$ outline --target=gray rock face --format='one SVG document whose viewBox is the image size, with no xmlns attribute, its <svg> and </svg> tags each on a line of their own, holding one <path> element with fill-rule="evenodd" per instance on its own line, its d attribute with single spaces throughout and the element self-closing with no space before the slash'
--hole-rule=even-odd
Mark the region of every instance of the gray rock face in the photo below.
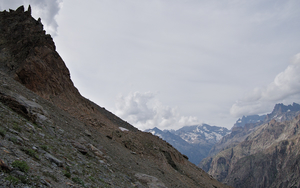
<svg viewBox="0 0 300 188">
<path fill-rule="evenodd" d="M 88 152 L 87 148 L 83 145 L 75 141 L 73 141 L 72 145 L 80 152 L 83 154 L 86 154 Z"/>
<path fill-rule="evenodd" d="M 63 167 L 63 162 L 55 157 L 48 153 L 44 153 L 46 154 L 44 156 L 49 160 L 57 165 L 57 166 L 62 167 Z"/>
<path fill-rule="evenodd" d="M 156 177 L 145 174 L 140 173 L 136 173 L 135 176 L 139 181 L 147 185 L 147 187 L 152 188 L 167 188 L 164 184 L 163 182 L 162 182 L 157 178 Z"/>
<path fill-rule="evenodd" d="M 27 98 L 21 95 L 12 93 L 10 91 L 6 93 L 0 92 L 0 102 L 3 102 L 4 104 L 8 104 L 10 107 L 11 108 L 17 111 L 23 115 L 23 116 L 32 121 L 35 123 L 42 125 L 44 121 L 48 120 L 49 119 L 45 116 L 48 116 L 47 112 L 44 110 L 42 106 L 33 101 L 28 100 Z"/>
</svg>

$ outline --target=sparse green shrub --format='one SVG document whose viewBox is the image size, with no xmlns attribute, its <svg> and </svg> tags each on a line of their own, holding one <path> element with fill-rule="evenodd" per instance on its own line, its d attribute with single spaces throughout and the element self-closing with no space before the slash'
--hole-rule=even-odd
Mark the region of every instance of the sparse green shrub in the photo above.
<svg viewBox="0 0 300 188">
<path fill-rule="evenodd" d="M 24 151 L 26 154 L 38 160 L 39 160 L 39 156 L 38 158 L 36 151 L 32 149 L 26 149 L 25 147 Z"/>
<path fill-rule="evenodd" d="M 16 137 L 11 137 L 10 140 L 14 143 L 16 144 L 18 141 Z"/>
<path fill-rule="evenodd" d="M 28 172 L 29 168 L 29 167 L 25 161 L 21 161 L 17 160 L 13 162 L 12 165 L 14 168 L 18 168 L 19 170 L 24 172 Z"/>
<path fill-rule="evenodd" d="M 81 185 L 85 187 L 83 180 L 81 180 L 81 179 L 77 177 L 73 177 L 72 180 L 73 182 Z"/>
<path fill-rule="evenodd" d="M 22 183 L 26 184 L 30 182 L 29 181 L 27 177 L 25 176 L 19 176 L 19 180 L 20 179 Z"/>
<path fill-rule="evenodd" d="M 68 177 L 66 178 L 71 178 L 71 175 L 70 168 L 68 165 L 64 171 L 64 176 Z"/>
<path fill-rule="evenodd" d="M 106 183 L 101 177 L 100 180 L 102 183 Z"/>
<path fill-rule="evenodd" d="M 13 176 L 10 175 L 4 179 L 10 182 L 9 187 L 12 183 L 14 185 L 18 184 L 20 180 L 17 178 Z"/>
<path fill-rule="evenodd" d="M 64 171 L 64 176 L 68 177 L 66 178 L 71 178 L 71 173 L 66 171 Z"/>
<path fill-rule="evenodd" d="M 21 132 L 21 127 L 17 124 L 16 123 L 13 125 L 13 129 L 19 132 Z"/>
<path fill-rule="evenodd" d="M 93 176 L 89 176 L 89 179 L 94 182 L 96 181 L 94 177 Z"/>
<path fill-rule="evenodd" d="M 38 129 L 42 129 L 43 127 L 42 126 L 35 123 L 33 123 L 34 127 Z"/>
<path fill-rule="evenodd" d="M 42 145 L 40 146 L 42 150 L 43 148 L 44 151 L 48 151 L 49 149 L 47 145 Z"/>
<path fill-rule="evenodd" d="M 35 150 L 31 149 L 25 149 L 25 153 L 33 157 L 34 157 L 35 153 L 36 153 Z"/>
<path fill-rule="evenodd" d="M 4 136 L 5 138 L 6 132 L 4 129 L 0 128 L 0 134 L 3 138 Z"/>
</svg>

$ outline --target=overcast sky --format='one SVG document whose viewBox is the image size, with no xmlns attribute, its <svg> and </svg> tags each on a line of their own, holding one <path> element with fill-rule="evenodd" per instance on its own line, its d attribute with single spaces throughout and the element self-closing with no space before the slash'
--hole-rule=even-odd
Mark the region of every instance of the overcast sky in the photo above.
<svg viewBox="0 0 300 188">
<path fill-rule="evenodd" d="M 177 129 L 185 125 L 204 123 L 231 128 L 237 119 L 243 115 L 262 114 L 271 112 L 275 104 L 280 102 L 286 104 L 300 101 L 300 24 L 300 0 L 211 0 L 207 1 L 201 0 L 90 0 L 86 1 L 72 0 L 5 0 L 0 2 L 0 9 L 16 9 L 19 5 L 24 4 L 26 9 L 30 2 L 32 9 L 32 13 L 35 18 L 41 17 L 47 33 L 52 35 L 58 52 L 64 60 L 71 73 L 71 78 L 82 95 L 114 113 L 141 129 L 156 127 L 163 129 Z"/>
</svg>

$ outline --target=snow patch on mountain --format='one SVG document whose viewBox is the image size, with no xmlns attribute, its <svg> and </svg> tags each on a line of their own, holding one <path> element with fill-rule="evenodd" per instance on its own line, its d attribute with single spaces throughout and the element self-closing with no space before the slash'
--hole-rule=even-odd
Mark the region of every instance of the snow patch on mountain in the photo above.
<svg viewBox="0 0 300 188">
<path fill-rule="evenodd" d="M 207 124 L 198 124 L 200 125 L 185 126 L 177 130 L 161 130 L 157 128 L 149 129 L 145 132 L 149 132 L 159 137 L 168 142 L 172 145 L 182 153 L 189 157 L 189 160 L 195 164 L 198 164 L 201 160 L 207 156 L 209 151 L 213 145 L 217 142 L 224 136 L 230 133 L 228 129 L 223 127 L 211 126 Z"/>
</svg>

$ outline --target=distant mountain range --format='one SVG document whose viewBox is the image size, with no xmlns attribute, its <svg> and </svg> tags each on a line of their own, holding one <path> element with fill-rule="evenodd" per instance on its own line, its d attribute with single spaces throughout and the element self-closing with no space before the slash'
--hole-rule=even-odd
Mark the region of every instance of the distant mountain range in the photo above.
<svg viewBox="0 0 300 188">
<path fill-rule="evenodd" d="M 300 113 L 300 105 L 296 103 L 294 103 L 291 105 L 285 105 L 281 103 L 277 104 L 276 104 L 273 110 L 270 114 L 264 115 L 259 116 L 259 115 L 244 116 L 236 121 L 236 122 L 231 130 L 231 133 L 225 136 L 217 143 L 213 146 L 208 155 L 208 156 L 212 156 L 216 154 L 220 151 L 225 149 L 230 148 L 238 144 L 244 140 L 248 136 L 257 129 L 261 125 L 269 122 L 273 119 L 279 122 L 282 122 L 291 120 L 295 117 Z"/>
<path fill-rule="evenodd" d="M 207 156 L 209 152 L 216 142 L 217 143 L 224 135 L 231 133 L 228 129 L 223 127 L 211 126 L 207 124 L 200 124 L 202 125 L 185 126 L 178 130 L 161 130 L 155 127 L 156 128 L 146 130 L 146 132 L 149 132 L 159 137 L 168 142 L 174 147 L 189 158 L 189 162 L 190 161 L 195 164 L 199 164 L 200 161 Z"/>
<path fill-rule="evenodd" d="M 276 104 L 272 112 L 264 116 L 250 116 L 244 117 L 238 120 L 232 129 L 230 134 L 226 135 L 213 146 L 208 157 L 202 160 L 199 166 L 219 181 L 231 186 L 238 188 L 257 187 L 300 187 L 300 153 L 299 155 L 300 147 L 299 143 L 300 141 L 300 105 L 294 102 L 292 105 Z"/>
<path fill-rule="evenodd" d="M 272 112 L 266 115 L 256 115 L 244 116 L 238 119 L 231 130 L 222 127 L 212 126 L 206 124 L 186 126 L 178 130 L 162 130 L 155 128 L 146 130 L 154 135 L 158 136 L 169 143 L 183 154 L 187 156 L 192 163 L 196 164 L 218 180 L 234 187 L 275 187 L 280 184 L 283 187 L 292 187 L 293 185 L 300 186 L 298 182 L 300 173 L 295 171 L 294 167 L 300 168 L 300 155 L 296 151 L 300 150 L 297 143 L 300 142 L 300 134 L 298 129 L 300 125 L 300 105 L 296 103 L 289 105 L 280 104 L 276 104 Z"/>
</svg>

